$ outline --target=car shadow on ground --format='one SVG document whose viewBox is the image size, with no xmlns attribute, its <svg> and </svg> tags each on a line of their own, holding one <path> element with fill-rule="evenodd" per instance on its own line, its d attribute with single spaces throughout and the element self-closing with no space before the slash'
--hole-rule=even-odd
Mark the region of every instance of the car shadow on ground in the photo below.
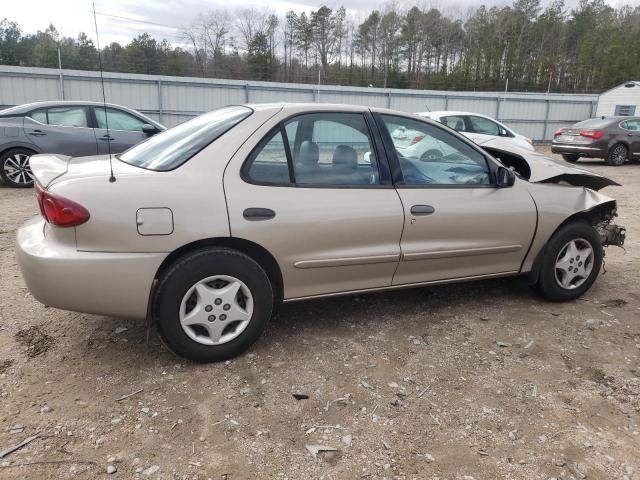
<svg viewBox="0 0 640 480">
<path fill-rule="evenodd" d="M 479 319 L 488 311 L 508 305 L 536 302 L 543 302 L 527 284 L 525 277 L 507 278 L 395 290 L 391 291 L 334 297 L 288 303 L 278 306 L 271 321 L 260 339 L 243 354 L 253 353 L 268 356 L 287 356 L 287 345 L 299 346 L 314 338 L 350 336 L 355 342 L 364 341 L 361 335 L 354 335 L 353 328 L 369 331 L 373 334 L 383 332 L 406 337 L 404 332 L 454 317 Z M 111 364 L 111 368 L 118 368 L 118 364 L 135 366 L 142 369 L 158 363 L 183 361 L 163 346 L 155 330 L 148 330 L 146 322 L 82 314 L 88 334 L 83 341 L 57 347 L 70 349 L 60 354 L 80 359 L 86 355 L 91 355 L 102 364 Z M 322 346 L 315 351 L 313 346 L 304 356 L 322 353 Z"/>
</svg>

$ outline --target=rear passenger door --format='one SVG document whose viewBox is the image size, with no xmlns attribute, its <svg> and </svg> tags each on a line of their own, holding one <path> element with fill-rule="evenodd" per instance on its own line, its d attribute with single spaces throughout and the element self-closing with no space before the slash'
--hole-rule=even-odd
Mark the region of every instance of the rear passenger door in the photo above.
<svg viewBox="0 0 640 480">
<path fill-rule="evenodd" d="M 635 118 L 624 121 L 620 125 L 620 126 L 626 134 L 628 142 L 632 154 L 635 158 L 640 157 L 640 118 Z"/>
<path fill-rule="evenodd" d="M 89 110 L 86 106 L 71 105 L 38 109 L 30 113 L 24 120 L 24 130 L 28 138 L 40 149 L 41 153 L 53 153 L 74 156 L 82 156 L 95 155 L 97 151 L 96 139 L 93 130 L 90 126 Z"/>
<path fill-rule="evenodd" d="M 390 286 L 400 255 L 400 240 L 403 222 L 403 210 L 383 158 L 379 157 L 381 146 L 372 131 L 375 127 L 368 112 L 351 113 L 328 112 L 297 115 L 258 131 L 237 153 L 226 170 L 224 180 L 232 236 L 247 239 L 265 248 L 277 259 L 283 275 L 285 300 L 331 293 Z"/>
<path fill-rule="evenodd" d="M 120 153 L 126 150 L 130 147 L 144 140 L 147 136 L 142 130 L 143 126 L 146 122 L 139 118 L 125 111 L 108 107 L 106 109 L 106 116 L 104 107 L 92 107 L 96 123 L 95 134 L 98 144 L 98 150 L 100 154 L 109 153 L 109 146 L 112 153 Z"/>
</svg>

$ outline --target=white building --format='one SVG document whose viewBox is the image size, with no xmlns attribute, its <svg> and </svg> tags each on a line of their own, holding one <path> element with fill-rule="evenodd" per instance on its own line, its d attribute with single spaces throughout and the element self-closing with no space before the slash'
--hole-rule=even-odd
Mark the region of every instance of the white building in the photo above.
<svg viewBox="0 0 640 480">
<path fill-rule="evenodd" d="M 599 97 L 596 114 L 597 117 L 602 116 L 640 116 L 640 81 L 629 81 L 602 93 Z"/>
</svg>

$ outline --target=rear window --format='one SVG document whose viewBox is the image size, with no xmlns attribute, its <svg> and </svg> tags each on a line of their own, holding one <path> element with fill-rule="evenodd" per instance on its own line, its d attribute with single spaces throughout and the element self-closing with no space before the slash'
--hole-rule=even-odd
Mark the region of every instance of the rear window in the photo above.
<svg viewBox="0 0 640 480">
<path fill-rule="evenodd" d="M 233 106 L 219 109 L 199 116 L 151 137 L 147 140 L 131 148 L 116 158 L 132 165 L 156 171 L 167 171 L 177 168 L 214 141 L 253 113 L 252 109 L 242 106 Z"/>
<path fill-rule="evenodd" d="M 605 128 L 615 121 L 615 119 L 608 118 L 604 119 L 600 118 L 592 118 L 577 123 L 572 127 L 585 128 L 591 128 L 596 129 L 601 128 Z"/>
</svg>

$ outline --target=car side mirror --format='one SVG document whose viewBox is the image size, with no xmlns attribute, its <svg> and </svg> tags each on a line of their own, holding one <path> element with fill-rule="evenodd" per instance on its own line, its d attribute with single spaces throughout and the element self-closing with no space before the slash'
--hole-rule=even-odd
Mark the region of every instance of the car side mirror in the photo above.
<svg viewBox="0 0 640 480">
<path fill-rule="evenodd" d="M 505 167 L 499 166 L 497 172 L 497 187 L 501 188 L 505 188 L 513 186 L 515 182 L 515 173 L 511 170 Z"/>
<path fill-rule="evenodd" d="M 146 135 L 151 136 L 159 132 L 158 128 L 150 124 L 145 124 L 142 126 L 142 130 Z"/>
<path fill-rule="evenodd" d="M 500 129 L 500 136 L 504 137 L 508 136 L 508 134 L 506 130 L 507 129 L 501 128 Z"/>
</svg>

